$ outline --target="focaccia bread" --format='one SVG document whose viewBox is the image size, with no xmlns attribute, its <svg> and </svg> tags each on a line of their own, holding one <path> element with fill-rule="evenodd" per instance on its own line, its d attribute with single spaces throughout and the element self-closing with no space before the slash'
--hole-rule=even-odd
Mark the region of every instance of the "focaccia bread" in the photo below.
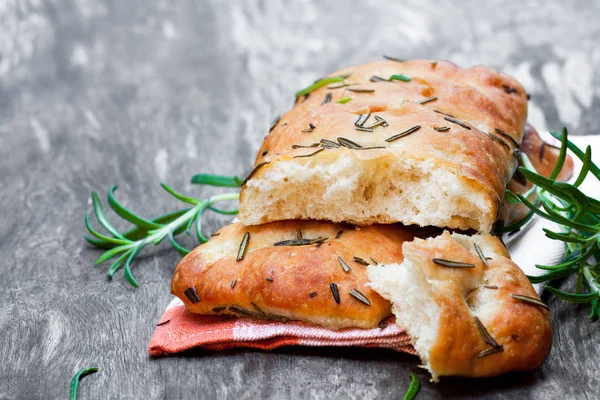
<svg viewBox="0 0 600 400">
<path fill-rule="evenodd" d="M 224 227 L 206 243 L 198 247 L 184 258 L 177 267 L 172 282 L 172 293 L 181 299 L 192 313 L 228 315 L 280 320 L 292 319 L 323 326 L 333 330 L 347 327 L 372 328 L 391 315 L 391 304 L 366 286 L 366 265 L 376 262 L 385 263 L 402 261 L 402 243 L 413 238 L 412 230 L 401 226 L 375 226 L 359 227 L 312 221 L 285 221 L 258 226 L 246 227 L 238 223 Z M 250 234 L 245 249 L 241 245 L 246 233 Z"/>
<path fill-rule="evenodd" d="M 552 339 L 549 315 L 546 305 L 540 300 L 528 279 L 516 264 L 510 260 L 508 253 L 498 238 L 487 235 L 466 236 L 446 232 L 437 237 L 425 240 L 418 239 L 403 244 L 404 262 L 385 266 L 370 266 L 368 273 L 371 288 L 392 302 L 392 310 L 396 317 L 396 323 L 407 331 L 425 367 L 431 372 L 433 381 L 442 376 L 458 376 L 481 377 L 497 375 L 505 372 L 534 369 L 543 363 L 550 351 Z"/>
<path fill-rule="evenodd" d="M 287 219 L 312 219 L 353 222 L 358 224 L 393 223 L 428 225 L 468 230 L 489 231 L 501 205 L 505 188 L 517 165 L 515 154 L 525 125 L 527 94 L 515 80 L 486 67 L 475 67 L 464 71 L 451 63 L 418 60 L 402 63 L 392 61 L 368 64 L 341 71 L 332 75 L 350 75 L 345 82 L 352 85 L 335 89 L 319 88 L 280 120 L 265 140 L 258 154 L 253 172 L 241 190 L 239 218 L 246 226 Z M 353 99 L 345 104 L 330 102 L 321 105 L 329 90 L 338 98 L 352 93 Z M 369 81 L 372 76 L 388 79 L 393 74 L 404 74 L 410 81 Z"/>
</svg>

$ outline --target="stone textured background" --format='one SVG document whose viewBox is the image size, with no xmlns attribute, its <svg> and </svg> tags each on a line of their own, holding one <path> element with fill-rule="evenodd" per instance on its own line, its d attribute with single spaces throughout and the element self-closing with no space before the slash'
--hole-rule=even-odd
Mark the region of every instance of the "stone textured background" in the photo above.
<svg viewBox="0 0 600 400">
<path fill-rule="evenodd" d="M 71 377 L 80 368 L 96 364 L 101 371 L 84 379 L 80 389 L 80 399 L 155 398 L 398 398 L 408 385 L 408 372 L 416 372 L 424 383 L 420 398 L 596 398 L 599 392 L 600 322 L 589 323 L 586 309 L 549 299 L 555 330 L 553 352 L 540 370 L 479 381 L 450 379 L 430 385 L 416 358 L 382 350 L 294 348 L 271 352 L 239 351 L 213 353 L 198 351 L 162 359 L 150 359 L 145 349 L 156 322 L 169 299 L 169 281 L 179 257 L 167 245 L 147 250 L 132 268 L 142 287 L 133 290 L 119 273 L 112 282 L 106 281 L 106 266 L 92 267 L 99 252 L 84 243 L 83 214 L 90 209 L 90 192 L 97 189 L 103 198 L 111 184 L 119 184 L 118 197 L 147 217 L 171 210 L 179 205 L 159 189 L 160 180 L 196 196 L 208 196 L 217 190 L 190 186 L 189 177 L 199 172 L 245 175 L 273 117 L 292 106 L 293 93 L 324 74 L 345 66 L 381 58 L 382 53 L 403 58 L 449 59 L 465 67 L 482 62 L 516 76 L 531 94 L 530 119 L 540 130 L 569 127 L 574 134 L 596 134 L 600 115 L 600 1 L 376 1 L 60 0 L 4 0 L 0 2 L 0 374 L 0 399 L 65 399 Z M 212 230 L 226 221 L 213 217 L 208 227 Z"/>
</svg>

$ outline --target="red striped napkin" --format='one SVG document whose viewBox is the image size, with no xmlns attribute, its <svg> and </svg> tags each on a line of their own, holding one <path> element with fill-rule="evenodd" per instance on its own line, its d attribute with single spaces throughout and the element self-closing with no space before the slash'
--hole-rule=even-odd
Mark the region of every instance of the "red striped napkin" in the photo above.
<svg viewBox="0 0 600 400">
<path fill-rule="evenodd" d="M 380 328 L 368 329 L 346 329 L 334 331 L 296 321 L 282 322 L 220 316 L 198 315 L 189 313 L 179 298 L 175 298 L 168 306 L 156 327 L 148 348 L 150 355 L 157 356 L 171 354 L 198 347 L 211 350 L 221 350 L 242 347 L 269 350 L 284 346 L 350 346 L 388 348 L 416 355 L 407 333 L 396 325 L 392 318 Z"/>
</svg>

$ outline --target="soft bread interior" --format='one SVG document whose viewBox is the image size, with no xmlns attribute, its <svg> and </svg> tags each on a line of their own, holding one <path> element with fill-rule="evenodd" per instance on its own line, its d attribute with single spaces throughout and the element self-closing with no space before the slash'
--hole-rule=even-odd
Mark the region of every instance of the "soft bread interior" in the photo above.
<svg viewBox="0 0 600 400">
<path fill-rule="evenodd" d="M 421 268 L 406 257 L 403 263 L 369 267 L 368 274 L 370 282 L 369 286 L 385 298 L 392 302 L 392 311 L 396 318 L 396 324 L 408 331 L 415 349 L 421 358 L 424 367 L 431 371 L 431 366 L 429 360 L 429 353 L 438 335 L 440 308 L 434 299 L 432 285 L 426 278 Z"/>
<path fill-rule="evenodd" d="M 509 259 L 508 254 L 499 240 L 488 235 L 467 236 L 445 232 L 440 236 L 426 240 L 416 239 L 403 245 L 404 261 L 400 264 L 370 266 L 368 270 L 369 286 L 392 303 L 392 311 L 396 317 L 396 323 L 410 334 L 413 344 L 425 367 L 431 372 L 433 382 L 441 376 L 490 376 L 513 370 L 523 370 L 535 368 L 541 364 L 548 354 L 551 343 L 551 329 L 547 311 L 535 304 L 519 302 L 511 294 L 523 295 L 540 300 L 522 271 Z M 444 267 L 433 262 L 434 258 L 464 262 L 474 266 L 469 268 Z M 497 342 L 496 346 L 491 345 L 482 333 L 482 325 Z M 477 253 L 475 243 L 485 257 L 489 268 Z"/>
<path fill-rule="evenodd" d="M 431 225 L 465 230 L 471 228 L 481 231 L 490 231 L 495 204 L 487 193 L 475 180 L 452 173 L 436 164 L 435 160 L 420 160 L 403 157 L 396 158 L 386 154 L 370 158 L 361 158 L 348 150 L 347 154 L 331 157 L 317 155 L 311 160 L 295 159 L 273 163 L 258 177 L 252 179 L 247 183 L 243 196 L 251 201 L 241 202 L 239 218 L 245 225 L 254 225 L 269 222 L 269 215 L 277 215 L 279 219 L 319 219 L 337 222 L 347 221 L 361 224 L 402 222 L 406 225 L 415 224 L 423 226 Z"/>
</svg>

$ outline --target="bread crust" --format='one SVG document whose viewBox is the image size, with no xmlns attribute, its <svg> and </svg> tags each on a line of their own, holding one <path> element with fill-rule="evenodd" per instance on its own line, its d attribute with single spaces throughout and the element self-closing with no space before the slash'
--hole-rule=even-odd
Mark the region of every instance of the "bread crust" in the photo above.
<svg viewBox="0 0 600 400">
<path fill-rule="evenodd" d="M 439 61 L 433 68 L 430 60 L 417 60 L 403 63 L 387 61 L 362 65 L 335 72 L 332 76 L 353 72 L 346 82 L 361 84 L 337 89 L 320 88 L 286 114 L 266 138 L 257 156 L 255 166 L 263 164 L 241 190 L 239 219 L 246 225 L 257 224 L 286 219 L 327 219 L 336 222 L 348 220 L 361 224 L 401 222 L 405 224 L 434 225 L 443 227 L 489 231 L 496 217 L 504 190 L 517 164 L 514 152 L 521 138 L 526 117 L 526 92 L 515 80 L 486 67 L 476 67 L 464 70 L 451 63 Z M 334 173 L 331 166 L 335 161 L 349 156 L 352 170 L 358 175 L 386 164 L 393 168 L 418 169 L 417 178 L 426 181 L 424 169 L 444 171 L 472 193 L 463 194 L 466 202 L 473 193 L 480 197 L 477 216 L 470 216 L 463 210 L 450 207 L 444 215 L 424 220 L 414 216 L 420 212 L 428 214 L 426 209 L 413 212 L 387 213 L 384 205 L 380 211 L 368 200 L 357 197 L 366 187 L 360 186 L 350 190 L 349 196 L 357 209 L 338 207 L 323 196 L 329 184 L 323 183 L 321 192 L 308 193 L 304 190 L 286 199 L 287 208 L 276 201 L 298 186 L 289 166 L 298 166 L 309 179 L 319 180 L 319 168 L 330 174 Z M 323 139 L 337 142 L 340 137 L 348 139 L 364 147 L 385 147 L 366 150 L 353 150 L 343 147 L 321 149 L 321 147 L 293 148 L 293 146 L 311 146 Z M 371 132 L 358 131 L 355 126 L 358 115 L 371 112 L 372 124 L 375 116 L 385 119 L 389 126 L 378 126 Z M 374 89 L 374 93 L 354 93 L 354 99 L 346 104 L 330 103 L 321 105 L 324 96 L 331 91 L 334 100 L 348 95 L 353 88 Z M 401 73 L 411 77 L 411 82 L 369 82 L 372 75 L 388 76 Z M 418 125 L 419 129 L 412 134 L 391 142 L 385 140 Z M 438 99 L 422 104 L 416 103 L 432 95 Z M 438 132 L 434 127 L 450 127 L 448 131 Z M 396 182 L 399 191 L 405 182 Z M 453 118 L 433 110 L 451 114 Z M 497 127 L 503 135 L 494 132 Z M 400 168 L 396 161 L 404 163 Z M 304 157 L 319 150 L 315 155 Z"/>
<path fill-rule="evenodd" d="M 385 274 L 385 268 L 418 268 L 430 286 L 422 290 L 428 290 L 439 311 L 435 341 L 428 350 L 419 345 L 419 337 L 413 337 L 414 326 L 405 326 L 415 343 L 415 347 L 431 372 L 434 380 L 441 376 L 458 376 L 481 377 L 497 375 L 507 372 L 534 369 L 541 365 L 549 353 L 552 341 L 549 313 L 544 307 L 513 298 L 513 294 L 526 296 L 540 301 L 530 282 L 518 266 L 510 260 L 509 255 L 499 239 L 488 235 L 467 236 L 445 233 L 437 237 L 426 240 L 416 239 L 403 245 L 405 259 L 411 263 L 386 267 L 370 267 L 371 284 L 378 292 L 391 301 L 399 324 L 404 320 L 402 313 L 412 312 L 403 303 L 405 299 L 390 286 L 383 285 L 380 273 Z M 450 268 L 434 263 L 435 258 L 471 263 L 475 268 Z M 503 350 L 486 354 L 493 346 L 486 342 L 476 318 Z M 474 242 L 482 249 L 489 267 L 485 265 L 474 249 Z"/>
<path fill-rule="evenodd" d="M 192 313 L 243 316 L 271 319 L 293 319 L 323 326 L 334 330 L 348 327 L 373 328 L 392 313 L 390 303 L 366 286 L 366 266 L 353 261 L 353 257 L 359 257 L 372 263 L 371 257 L 382 263 L 396 262 L 402 259 L 402 243 L 413 238 L 411 229 L 399 226 L 382 226 L 356 227 L 311 221 L 284 221 L 265 225 L 246 227 L 239 223 L 232 224 L 221 229 L 216 236 L 187 255 L 177 266 L 171 286 L 172 293 L 181 299 Z M 272 246 L 277 242 L 293 239 L 299 228 L 304 238 L 328 237 L 319 247 L 315 244 L 303 246 Z M 242 261 L 236 261 L 236 255 L 245 232 L 251 233 L 248 246 Z M 367 306 L 349 294 L 352 289 L 356 289 L 370 300 L 371 305 Z M 341 303 L 336 303 L 329 283 L 336 283 Z M 193 287 L 199 300 L 193 302 L 184 292 Z M 336 257 L 341 258 L 351 268 L 351 272 L 345 272 Z M 235 307 L 250 311 L 251 315 L 240 312 Z"/>
</svg>

